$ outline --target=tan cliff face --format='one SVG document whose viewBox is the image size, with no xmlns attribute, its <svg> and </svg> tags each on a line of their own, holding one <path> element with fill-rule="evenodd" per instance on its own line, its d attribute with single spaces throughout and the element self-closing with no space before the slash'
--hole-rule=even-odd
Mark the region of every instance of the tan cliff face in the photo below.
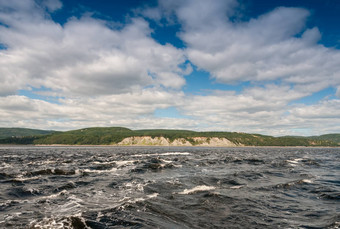
<svg viewBox="0 0 340 229">
<path fill-rule="evenodd" d="M 170 145 L 168 140 L 163 137 L 159 137 L 153 138 L 149 136 L 145 136 L 141 137 L 128 137 L 124 139 L 116 145 L 161 145 L 168 146 Z"/>
<path fill-rule="evenodd" d="M 227 139 L 225 138 L 220 138 L 214 137 L 210 138 L 204 137 L 194 137 L 193 140 L 198 143 L 198 146 L 230 146 L 228 147 L 234 146 L 238 146 Z"/>
<path fill-rule="evenodd" d="M 128 146 L 132 145 L 141 146 L 194 146 L 227 147 L 231 147 L 238 146 L 227 139 L 225 138 L 220 138 L 214 137 L 210 138 L 204 137 L 195 137 L 189 138 L 190 142 L 186 139 L 182 138 L 175 139 L 172 143 L 169 139 L 162 137 L 157 137 L 153 138 L 149 136 L 144 136 L 140 137 L 129 137 L 124 139 L 116 145 L 123 146 Z"/>
</svg>

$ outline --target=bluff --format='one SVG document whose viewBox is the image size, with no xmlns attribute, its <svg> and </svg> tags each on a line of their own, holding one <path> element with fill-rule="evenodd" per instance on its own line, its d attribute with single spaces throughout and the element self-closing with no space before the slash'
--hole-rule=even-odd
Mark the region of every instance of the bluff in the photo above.
<svg viewBox="0 0 340 229">
<path fill-rule="evenodd" d="M 94 127 L 62 132 L 56 132 L 48 133 L 44 135 L 14 136 L 0 140 L 0 144 L 24 144 L 47 145 L 108 145 L 127 146 L 131 145 L 152 146 L 219 146 L 223 147 L 246 146 L 340 146 L 339 142 L 334 141 L 336 135 L 331 135 L 332 140 L 329 140 L 324 134 L 321 138 L 315 137 L 296 137 L 298 136 L 276 137 L 257 134 L 253 134 L 234 132 L 201 132 L 185 130 L 154 129 L 140 130 L 133 130 L 122 127 Z"/>
<path fill-rule="evenodd" d="M 143 136 L 141 137 L 138 136 L 134 137 L 129 137 L 124 139 L 116 145 L 121 146 L 135 146 L 133 145 L 142 146 L 198 146 L 221 147 L 233 147 L 238 146 L 227 139 L 225 138 L 219 138 L 215 137 L 211 138 L 203 137 L 193 137 L 185 139 L 186 138 L 178 138 L 172 141 L 166 138 L 162 137 L 155 137 L 153 138 L 149 136 Z"/>
</svg>

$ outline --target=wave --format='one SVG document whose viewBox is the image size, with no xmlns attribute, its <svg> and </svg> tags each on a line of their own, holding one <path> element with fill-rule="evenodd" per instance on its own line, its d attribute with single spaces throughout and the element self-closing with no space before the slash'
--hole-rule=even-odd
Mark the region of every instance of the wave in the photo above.
<svg viewBox="0 0 340 229">
<path fill-rule="evenodd" d="M 333 193 L 324 193 L 320 194 L 320 196 L 322 199 L 333 200 L 338 200 L 339 202 L 340 198 L 340 192 L 337 192 Z"/>
<path fill-rule="evenodd" d="M 176 166 L 171 162 L 173 161 L 169 161 L 158 158 L 151 158 L 151 159 L 144 161 L 139 162 L 140 165 L 132 169 L 131 168 L 131 172 L 136 173 L 144 173 L 149 170 L 154 172 L 159 171 L 163 169 L 170 168 L 179 167 L 181 166 Z"/>
<path fill-rule="evenodd" d="M 131 157 L 143 157 L 158 156 L 187 156 L 192 154 L 188 152 L 165 152 L 167 153 L 162 153 L 146 154 L 139 154 L 131 155 Z"/>
<path fill-rule="evenodd" d="M 76 171 L 74 170 L 65 170 L 57 168 L 58 169 L 45 169 L 29 172 L 28 172 L 24 175 L 29 176 L 47 175 L 63 175 L 61 176 L 68 175 L 75 175 L 76 173 Z"/>
<path fill-rule="evenodd" d="M 42 195 L 42 191 L 41 190 L 27 187 L 14 187 L 16 188 L 12 188 L 7 194 L 10 196 L 13 196 L 19 198 L 26 198 L 28 197 Z"/>
<path fill-rule="evenodd" d="M 1 173 L 0 174 L 0 180 L 5 180 L 10 179 L 14 177 L 12 174 L 4 173 L 5 172 Z"/>
<path fill-rule="evenodd" d="M 128 203 L 133 203 L 140 202 L 150 199 L 155 198 L 160 194 L 158 193 L 152 193 L 154 194 L 150 194 L 145 197 L 134 198 L 129 200 L 128 199 Z"/>
<path fill-rule="evenodd" d="M 319 166 L 321 165 L 315 160 L 308 158 L 298 158 L 294 159 L 286 160 L 286 161 L 289 165 L 294 167 L 297 166 L 302 163 L 302 164 L 306 165 L 310 165 Z"/>
<path fill-rule="evenodd" d="M 79 172 L 83 175 L 87 175 L 89 173 L 95 173 L 99 174 L 104 173 L 115 173 L 117 170 L 117 168 L 110 168 L 112 169 L 104 170 L 91 169 L 87 169 L 79 170 Z"/>
<path fill-rule="evenodd" d="M 184 195 L 196 193 L 197 192 L 208 191 L 216 189 L 216 187 L 212 186 L 201 185 L 190 189 L 186 189 L 181 192 L 176 193 L 179 194 Z"/>
<path fill-rule="evenodd" d="M 23 147 L 19 149 L 13 149 L 0 155 L 0 161 L 6 162 L 0 170 L 0 228 L 129 228 L 280 228 L 325 228 L 334 229 L 339 227 L 338 206 L 340 195 L 338 172 L 339 149 L 269 148 L 190 148 L 148 147 L 58 148 L 28 148 Z M 3 157 L 17 154 L 17 157 Z"/>
<path fill-rule="evenodd" d="M 289 189 L 295 187 L 299 185 L 308 184 L 312 184 L 313 182 L 312 180 L 306 179 L 299 179 L 301 180 L 290 181 L 292 182 L 283 183 L 272 186 L 275 189 Z"/>
<path fill-rule="evenodd" d="M 76 214 L 78 215 L 74 215 L 65 217 L 58 217 L 60 218 L 55 217 L 49 218 L 45 218 L 39 221 L 35 220 L 31 221 L 29 224 L 29 229 L 42 228 L 66 229 L 90 229 L 90 227 L 88 227 L 86 222 L 84 218 L 79 214 Z"/>
</svg>

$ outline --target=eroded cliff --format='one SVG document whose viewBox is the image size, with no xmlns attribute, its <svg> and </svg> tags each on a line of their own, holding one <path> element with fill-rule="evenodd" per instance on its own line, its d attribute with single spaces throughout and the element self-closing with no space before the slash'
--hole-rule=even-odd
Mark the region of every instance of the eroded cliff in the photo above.
<svg viewBox="0 0 340 229">
<path fill-rule="evenodd" d="M 124 139 L 116 145 L 125 146 L 134 146 L 132 145 L 139 146 L 198 146 L 221 147 L 229 147 L 238 146 L 227 139 L 225 138 L 211 137 L 213 138 L 204 137 L 200 137 L 182 138 L 178 138 L 172 141 L 166 138 L 162 137 L 155 137 L 153 138 L 149 136 L 140 136 L 142 137 L 136 136 L 138 137 L 128 137 Z"/>
</svg>

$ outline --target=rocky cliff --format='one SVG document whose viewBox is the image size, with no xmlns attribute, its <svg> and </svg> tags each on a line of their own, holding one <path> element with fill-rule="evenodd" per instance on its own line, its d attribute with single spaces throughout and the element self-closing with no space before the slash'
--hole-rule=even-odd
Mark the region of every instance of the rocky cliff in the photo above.
<svg viewBox="0 0 340 229">
<path fill-rule="evenodd" d="M 184 139 L 186 138 L 180 138 L 173 140 L 175 141 L 170 141 L 169 139 L 162 137 L 157 137 L 153 138 L 149 136 L 144 136 L 140 137 L 129 137 L 124 139 L 116 145 L 123 146 L 177 146 L 198 146 L 221 147 L 231 147 L 238 146 L 227 139 L 225 138 L 220 138 L 214 137 L 210 138 L 204 137 L 195 137 Z"/>
</svg>

